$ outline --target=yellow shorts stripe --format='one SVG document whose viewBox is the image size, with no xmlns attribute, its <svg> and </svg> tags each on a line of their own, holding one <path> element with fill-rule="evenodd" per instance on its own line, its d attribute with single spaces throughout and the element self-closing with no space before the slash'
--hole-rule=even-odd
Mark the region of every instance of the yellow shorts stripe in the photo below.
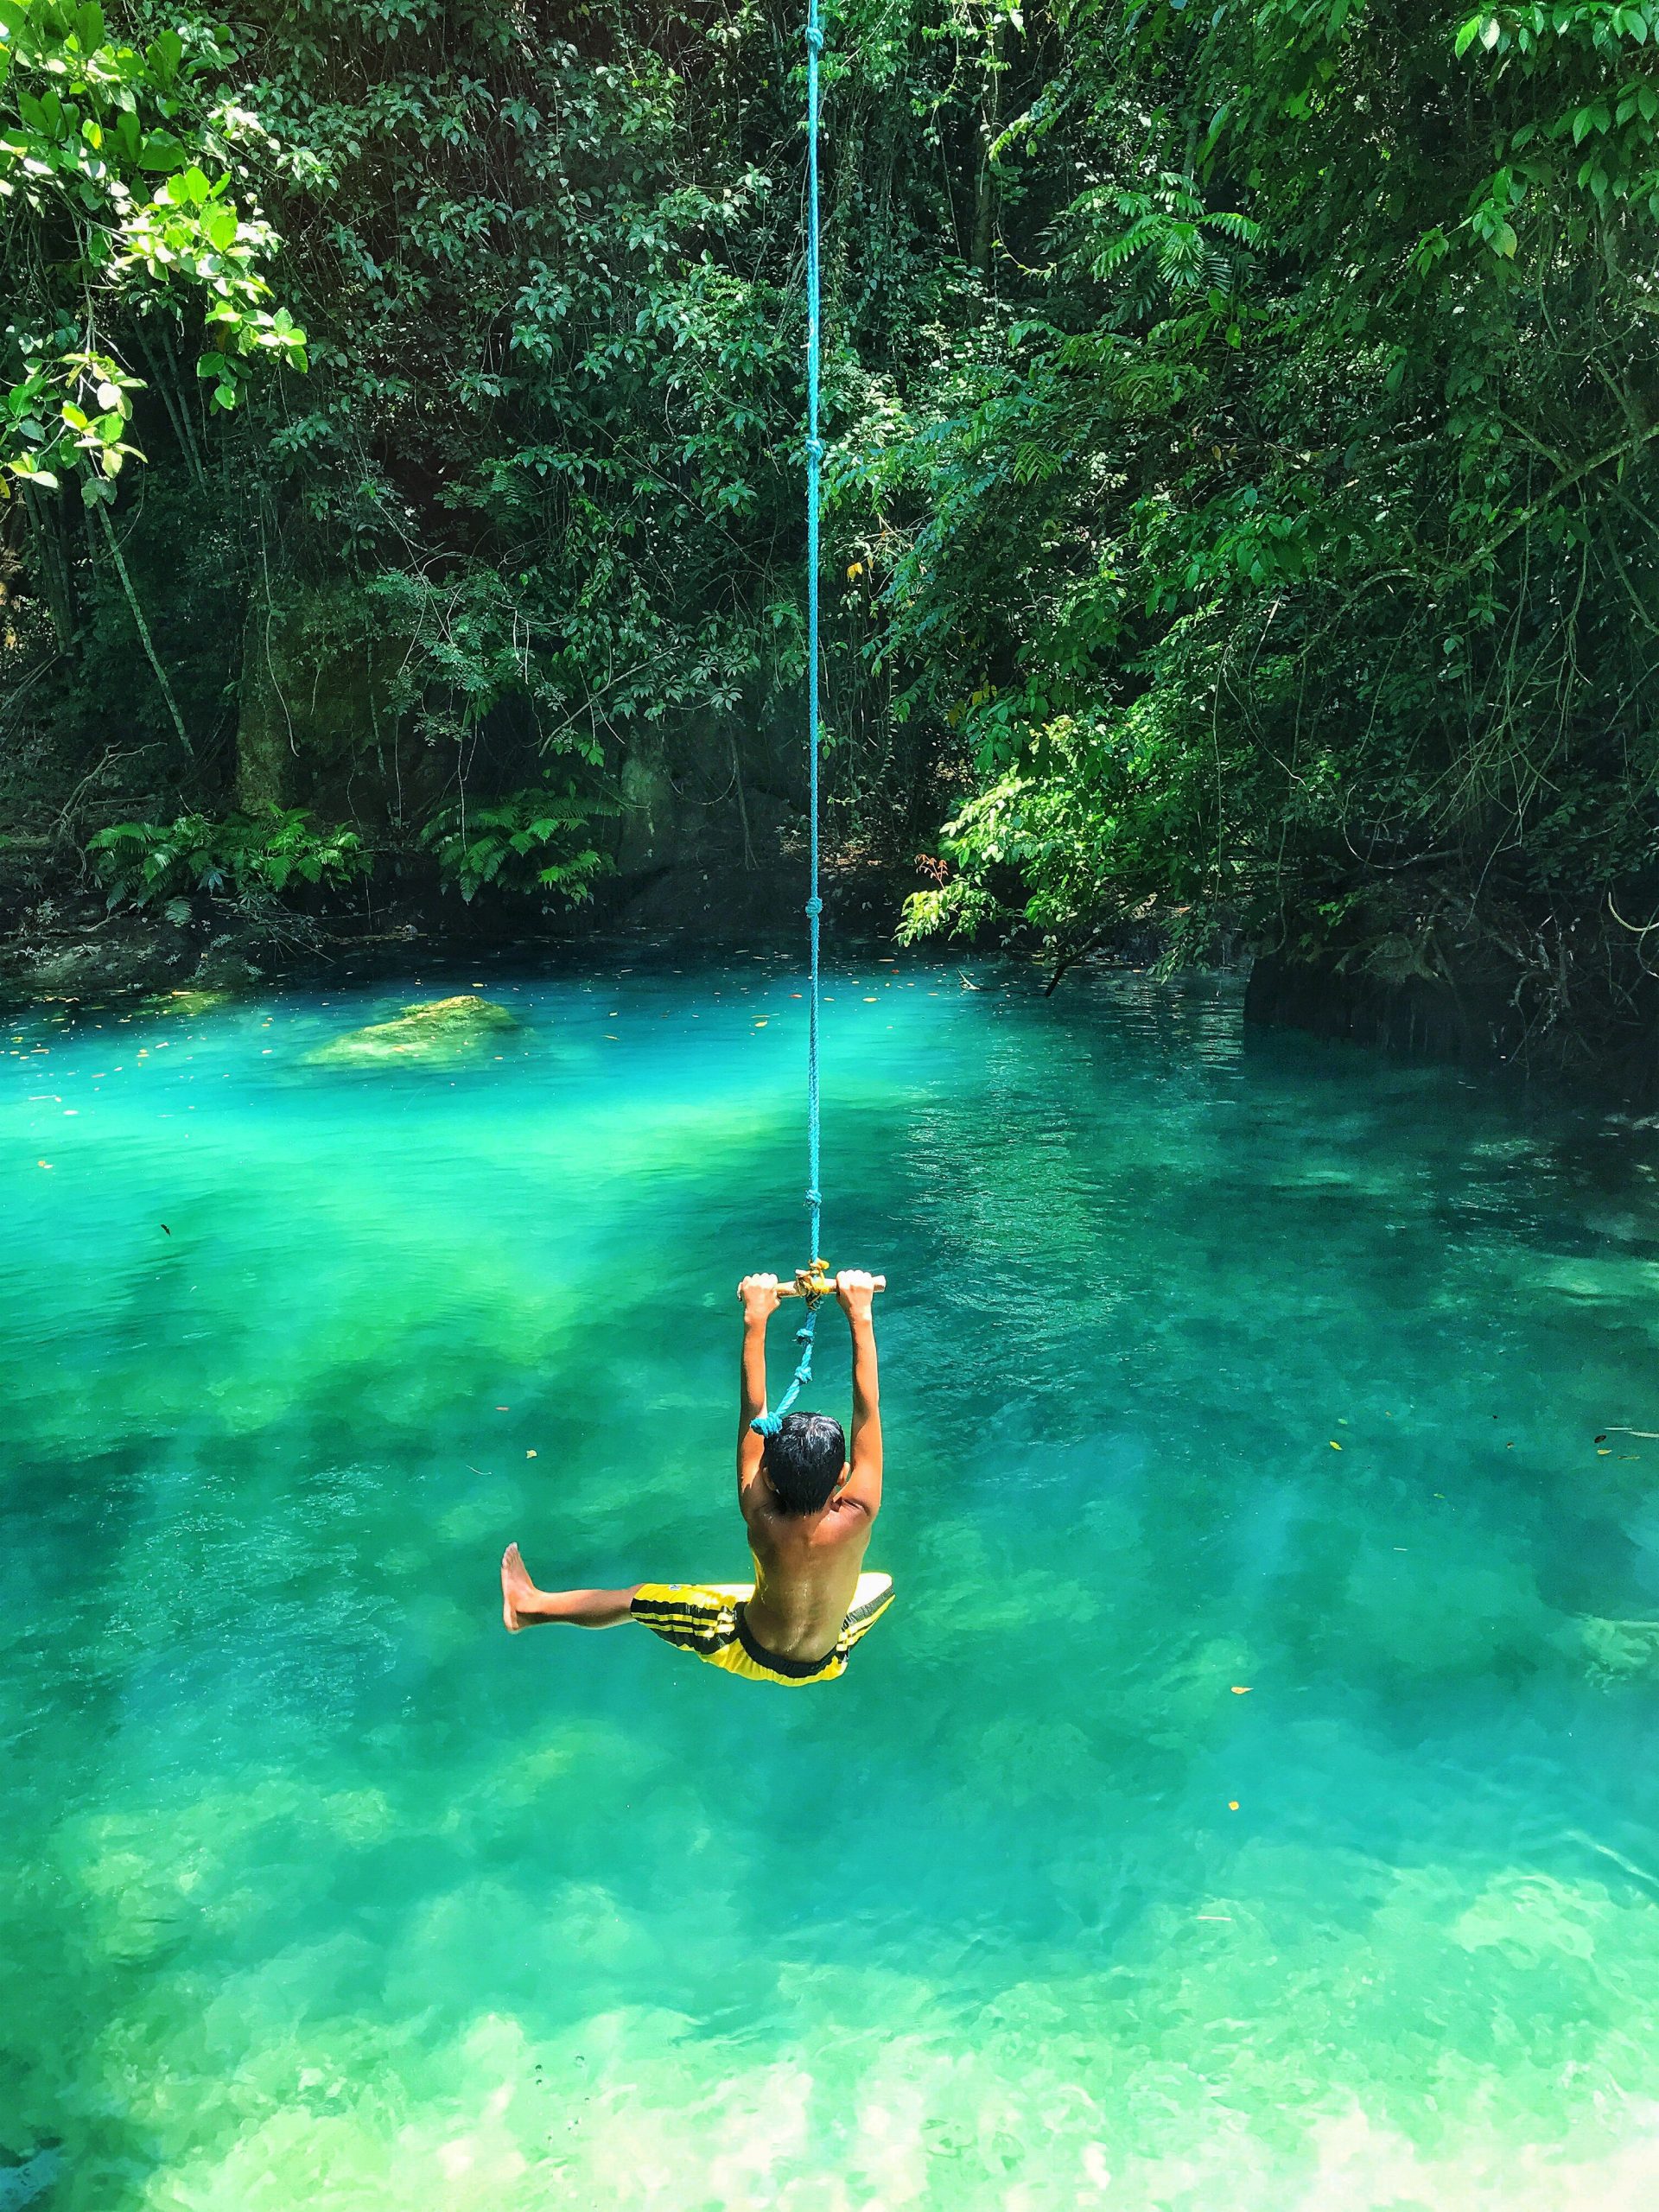
<svg viewBox="0 0 1659 2212">
<path fill-rule="evenodd" d="M 835 1647 L 819 1661 L 804 1663 L 764 1649 L 748 1632 L 743 1613 L 744 1602 L 753 1594 L 753 1585 L 641 1584 L 632 1600 L 632 1616 L 666 1642 L 690 1651 L 705 1662 L 742 1678 L 796 1687 L 836 1679 L 846 1669 L 849 1650 L 893 1603 L 893 1591 L 890 1577 L 879 1573 L 861 1574 L 853 1601 Z"/>
</svg>

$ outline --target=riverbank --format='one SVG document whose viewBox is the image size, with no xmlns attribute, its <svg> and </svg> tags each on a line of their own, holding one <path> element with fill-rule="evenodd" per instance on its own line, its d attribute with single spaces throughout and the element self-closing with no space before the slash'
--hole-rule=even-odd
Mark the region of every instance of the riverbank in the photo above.
<svg viewBox="0 0 1659 2212">
<path fill-rule="evenodd" d="M 1586 976 L 1587 962 L 1551 971 L 1489 941 L 1439 962 L 1434 969 L 1400 973 L 1334 958 L 1296 962 L 1278 955 L 1262 955 L 1252 963 L 1242 1010 L 1246 1025 L 1255 1029 L 1290 1029 L 1364 1046 L 1389 1059 L 1448 1064 L 1496 1077 L 1541 1081 L 1648 1111 L 1659 1106 L 1659 981 L 1637 965 L 1621 976 L 1608 960 Z"/>
<path fill-rule="evenodd" d="M 480 957 L 567 957 L 582 947 L 613 940 L 695 942 L 718 948 L 750 941 L 786 947 L 801 941 L 804 890 L 799 868 L 779 865 L 750 870 L 662 870 L 607 882 L 588 905 L 542 912 L 528 902 L 467 906 L 458 899 L 408 898 L 304 909 L 268 901 L 218 899 L 204 895 L 143 908 L 110 906 L 99 893 L 76 887 L 13 898 L 10 913 L 0 912 L 0 1001 L 17 1005 L 36 1000 L 188 990 L 241 994 L 276 981 L 334 977 L 361 979 L 409 968 L 411 960 L 463 963 Z M 887 871 L 855 863 L 825 870 L 825 926 L 860 944 L 889 934 L 900 895 Z"/>
<path fill-rule="evenodd" d="M 110 906 L 101 893 L 79 886 L 14 902 L 0 941 L 0 1003 L 204 992 L 235 997 L 275 982 L 369 982 L 421 965 L 434 974 L 487 960 L 562 963 L 597 951 L 764 947 L 786 954 L 801 945 L 802 870 L 794 861 L 747 869 L 666 868 L 604 882 L 588 905 L 542 912 L 528 906 L 408 897 L 307 911 L 276 902 L 195 898 L 149 907 Z M 1618 988 L 1548 994 L 1534 967 L 1503 957 L 1489 943 L 1440 961 L 1437 972 L 1391 973 L 1353 958 L 1237 955 L 1217 965 L 1245 979 L 1240 1015 L 1248 1032 L 1294 1031 L 1359 1045 L 1387 1061 L 1451 1064 L 1499 1082 L 1534 1082 L 1643 1113 L 1659 1107 L 1659 982 L 1639 971 Z M 888 948 L 906 887 L 894 869 L 840 862 L 824 871 L 825 926 L 833 944 Z M 1076 967 L 1057 969 L 1033 947 L 974 945 L 1032 963 L 1033 989 L 1065 992 L 1088 969 L 1150 970 L 1163 958 L 1168 939 L 1154 916 L 1127 926 Z"/>
</svg>

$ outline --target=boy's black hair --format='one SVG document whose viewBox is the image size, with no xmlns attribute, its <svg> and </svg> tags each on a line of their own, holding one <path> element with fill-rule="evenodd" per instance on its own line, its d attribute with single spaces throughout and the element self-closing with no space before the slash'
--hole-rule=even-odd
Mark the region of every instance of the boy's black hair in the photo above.
<svg viewBox="0 0 1659 2212">
<path fill-rule="evenodd" d="M 785 1514 L 803 1516 L 821 1510 L 832 1494 L 848 1459 L 842 1427 L 831 1417 L 817 1413 L 791 1413 L 784 1416 L 777 1431 L 766 1436 L 761 1463 L 779 1508 Z"/>
</svg>

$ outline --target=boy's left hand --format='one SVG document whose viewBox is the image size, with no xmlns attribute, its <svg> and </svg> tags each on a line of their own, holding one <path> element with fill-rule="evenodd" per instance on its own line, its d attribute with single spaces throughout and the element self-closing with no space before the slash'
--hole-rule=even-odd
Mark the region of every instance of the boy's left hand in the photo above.
<svg viewBox="0 0 1659 2212">
<path fill-rule="evenodd" d="M 758 1273 L 743 1277 L 738 1287 L 738 1294 L 744 1307 L 746 1319 L 768 1317 L 779 1307 L 780 1294 L 777 1275 L 768 1273 Z"/>
</svg>

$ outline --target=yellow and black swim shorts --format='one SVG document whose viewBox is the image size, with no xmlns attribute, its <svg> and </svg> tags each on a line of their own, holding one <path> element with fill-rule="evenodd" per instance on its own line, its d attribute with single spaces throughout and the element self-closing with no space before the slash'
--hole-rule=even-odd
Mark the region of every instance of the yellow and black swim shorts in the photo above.
<svg viewBox="0 0 1659 2212">
<path fill-rule="evenodd" d="M 817 1661 L 803 1662 L 770 1652 L 753 1637 L 745 1621 L 744 1605 L 754 1586 L 642 1584 L 632 1600 L 632 1616 L 664 1640 L 691 1652 L 707 1663 L 745 1678 L 793 1687 L 834 1680 L 846 1671 L 849 1650 L 889 1606 L 894 1595 L 891 1578 L 881 1573 L 861 1573 L 851 1607 L 833 1650 Z"/>
</svg>

